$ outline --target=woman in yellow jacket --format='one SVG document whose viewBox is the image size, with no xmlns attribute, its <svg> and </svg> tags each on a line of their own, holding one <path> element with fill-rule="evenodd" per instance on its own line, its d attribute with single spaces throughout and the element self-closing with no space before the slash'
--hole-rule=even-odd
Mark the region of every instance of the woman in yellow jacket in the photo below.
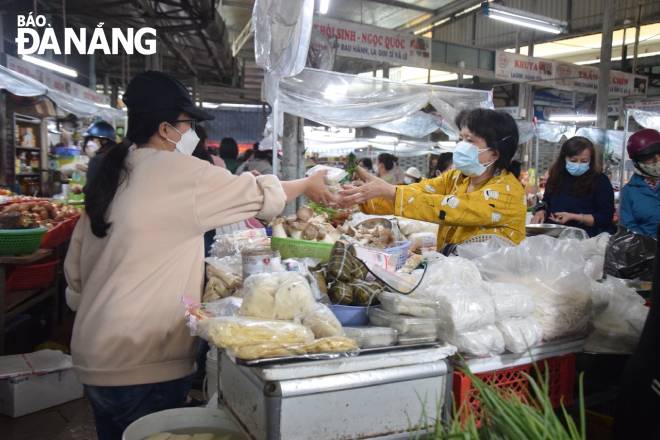
<svg viewBox="0 0 660 440">
<path fill-rule="evenodd" d="M 518 131 L 514 119 L 507 113 L 484 109 L 475 109 L 461 112 L 456 119 L 456 124 L 460 130 L 460 139 L 453 154 L 453 159 L 456 169 L 445 173 L 438 177 L 410 185 L 400 186 L 391 185 L 359 168 L 358 175 L 364 184 L 359 186 L 347 187 L 341 192 L 344 205 L 360 204 L 362 211 L 368 214 L 395 215 L 439 224 L 438 249 L 447 252 L 457 244 L 495 236 L 512 243 L 517 244 L 524 239 L 526 207 L 524 190 L 517 177 L 508 170 L 518 145 Z"/>
</svg>

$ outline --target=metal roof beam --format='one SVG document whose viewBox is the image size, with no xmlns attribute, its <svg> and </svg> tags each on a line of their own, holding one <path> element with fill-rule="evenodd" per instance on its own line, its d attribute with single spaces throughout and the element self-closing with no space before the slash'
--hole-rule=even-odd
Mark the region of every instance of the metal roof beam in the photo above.
<svg viewBox="0 0 660 440">
<path fill-rule="evenodd" d="M 433 13 L 436 11 L 433 9 L 401 1 L 393 0 L 368 0 L 369 2 L 374 3 L 386 5 L 411 10 L 427 13 Z"/>
</svg>

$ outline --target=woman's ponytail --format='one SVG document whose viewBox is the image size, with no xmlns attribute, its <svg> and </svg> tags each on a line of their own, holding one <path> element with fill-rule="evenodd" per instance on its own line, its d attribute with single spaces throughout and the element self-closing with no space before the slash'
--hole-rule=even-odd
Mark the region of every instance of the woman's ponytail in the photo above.
<svg viewBox="0 0 660 440">
<path fill-rule="evenodd" d="M 85 196 L 85 210 L 90 220 L 92 232 L 97 237 L 102 238 L 106 236 L 107 232 L 111 225 L 106 218 L 108 209 L 119 187 L 128 176 L 129 171 L 126 163 L 126 159 L 129 153 L 130 143 L 126 141 L 112 147 L 101 156 L 101 160 L 98 171 L 95 177 L 89 181 L 84 190 Z"/>
</svg>

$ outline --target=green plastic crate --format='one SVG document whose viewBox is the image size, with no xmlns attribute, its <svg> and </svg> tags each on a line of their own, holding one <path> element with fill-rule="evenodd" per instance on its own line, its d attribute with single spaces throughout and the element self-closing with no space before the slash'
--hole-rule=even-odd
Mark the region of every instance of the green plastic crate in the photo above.
<svg viewBox="0 0 660 440">
<path fill-rule="evenodd" d="M 44 235 L 48 229 L 41 227 L 36 228 L 11 230 L 9 229 L 0 229 L 0 255 L 7 256 L 27 255 L 36 252 L 39 248 Z"/>
<path fill-rule="evenodd" d="M 271 240 L 271 248 L 280 252 L 282 259 L 295 258 L 305 258 L 305 257 L 317 259 L 323 262 L 327 262 L 330 257 L 334 244 L 287 238 L 283 238 L 273 237 Z"/>
</svg>

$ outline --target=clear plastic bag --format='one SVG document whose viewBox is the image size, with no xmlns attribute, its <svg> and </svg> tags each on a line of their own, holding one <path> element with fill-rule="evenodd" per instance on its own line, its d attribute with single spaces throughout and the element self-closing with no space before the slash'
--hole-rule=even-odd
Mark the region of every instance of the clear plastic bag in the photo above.
<svg viewBox="0 0 660 440">
<path fill-rule="evenodd" d="M 395 345 L 397 342 L 397 337 L 398 333 L 395 329 L 388 327 L 370 327 L 345 327 L 344 332 L 346 336 L 356 341 L 361 348 L 368 348 L 385 347 Z"/>
<path fill-rule="evenodd" d="M 441 334 L 441 339 L 455 346 L 461 354 L 479 357 L 494 356 L 505 352 L 505 343 L 502 334 L 495 325 L 489 325 L 470 332 L 458 333 Z"/>
<path fill-rule="evenodd" d="M 493 298 L 495 309 L 496 320 L 502 320 L 510 318 L 525 318 L 533 315 L 535 306 L 532 292 L 524 285 L 514 283 L 488 282 L 485 286 Z"/>
<path fill-rule="evenodd" d="M 230 256 L 239 255 L 245 249 L 261 247 L 267 247 L 271 244 L 265 229 L 246 229 L 227 234 L 216 234 L 214 242 L 211 248 L 211 256 L 219 258 Z"/>
<path fill-rule="evenodd" d="M 293 272 L 282 272 L 269 274 L 258 274 L 250 276 L 244 283 L 243 296 L 244 300 L 240 310 L 240 315 L 267 319 L 291 320 L 302 315 L 316 303 L 309 284 L 303 275 Z"/>
<path fill-rule="evenodd" d="M 241 286 L 242 281 L 240 256 L 228 256 L 230 257 L 218 258 L 212 257 L 205 260 L 207 264 L 206 268 L 207 282 L 203 298 L 203 302 L 210 302 L 233 295 L 236 290 Z"/>
<path fill-rule="evenodd" d="M 497 322 L 496 326 L 502 334 L 506 349 L 513 353 L 522 353 L 526 352 L 531 348 L 539 344 L 543 339 L 543 333 L 542 329 L 538 323 L 534 318 L 524 318 L 520 319 L 510 319 Z"/>
<path fill-rule="evenodd" d="M 417 233 L 413 233 L 406 238 L 411 242 L 410 249 L 411 252 L 419 252 L 426 249 L 431 249 L 435 250 L 437 247 L 437 237 L 436 233 L 430 232 L 421 232 Z"/>
<path fill-rule="evenodd" d="M 424 318 L 436 318 L 438 305 L 435 301 L 422 298 L 417 298 L 407 295 L 389 292 L 383 292 L 377 296 L 382 307 L 385 311 L 395 314 L 407 315 Z"/>
<path fill-rule="evenodd" d="M 292 356 L 303 356 L 314 359 L 326 354 L 344 354 L 348 356 L 354 355 L 358 353 L 359 349 L 357 342 L 349 338 L 340 336 L 317 339 L 317 340 L 307 343 L 297 344 L 292 344 L 272 342 L 266 342 L 258 344 L 238 346 L 228 349 L 230 355 L 243 360 L 251 360 Z"/>
<path fill-rule="evenodd" d="M 236 316 L 242 304 L 243 300 L 242 298 L 232 296 L 215 301 L 201 304 L 201 310 L 202 310 L 212 317 L 217 317 Z"/>
<path fill-rule="evenodd" d="M 235 349 L 239 347 L 268 343 L 283 344 L 303 344 L 310 343 L 315 339 L 312 331 L 303 325 L 284 321 L 265 320 L 241 317 L 219 317 L 217 318 L 209 318 L 200 320 L 197 325 L 197 335 L 221 348 L 230 349 Z"/>
<path fill-rule="evenodd" d="M 431 290 L 436 288 L 440 285 L 452 284 L 463 285 L 481 284 L 482 278 L 478 268 L 474 263 L 464 258 L 458 257 L 446 257 L 440 254 L 434 253 L 425 253 L 424 256 L 429 262 L 429 266 L 425 278 L 417 290 L 418 291 Z"/>
<path fill-rule="evenodd" d="M 332 337 L 339 336 L 344 336 L 344 332 L 341 324 L 331 310 L 324 304 L 317 303 L 305 311 L 301 319 L 301 323 L 312 330 L 316 338 Z"/>
<path fill-rule="evenodd" d="M 441 329 L 447 333 L 457 333 L 475 330 L 495 322 L 495 306 L 492 298 L 485 288 L 484 283 L 477 284 L 447 284 L 428 289 L 421 292 L 417 291 L 412 294 L 412 298 L 420 298 L 434 301 L 437 305 L 436 311 Z"/>
<path fill-rule="evenodd" d="M 306 172 L 306 176 L 310 176 L 318 172 L 326 172 L 325 178 L 328 185 L 334 185 L 338 184 L 348 176 L 348 174 L 345 170 L 338 168 L 325 165 L 315 165 Z"/>
<path fill-rule="evenodd" d="M 398 332 L 399 336 L 408 337 L 425 337 L 437 335 L 437 327 L 440 321 L 436 319 L 418 318 L 400 315 L 392 314 L 378 307 L 368 309 L 370 323 L 376 326 L 381 326 L 393 328 Z"/>
</svg>

